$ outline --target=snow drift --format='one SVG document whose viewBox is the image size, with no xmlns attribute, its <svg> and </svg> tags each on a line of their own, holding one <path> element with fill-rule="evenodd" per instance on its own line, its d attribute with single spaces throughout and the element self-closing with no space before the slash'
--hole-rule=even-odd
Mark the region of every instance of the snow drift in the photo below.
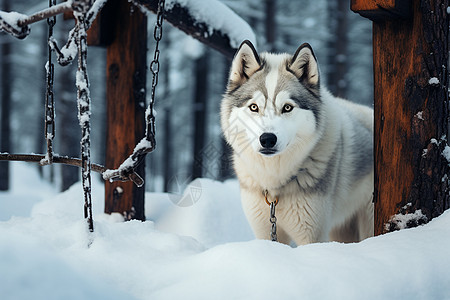
<svg viewBox="0 0 450 300">
<path fill-rule="evenodd" d="M 3 299 L 241 299 L 450 299 L 450 211 L 424 226 L 395 232 L 353 244 L 327 243 L 315 244 L 294 248 L 273 242 L 254 239 L 240 206 L 238 184 L 234 180 L 223 183 L 205 179 L 199 180 L 202 190 L 199 200 L 186 208 L 175 205 L 171 194 L 146 194 L 147 222 L 122 222 L 121 215 L 103 215 L 103 187 L 98 181 L 93 185 L 94 233 L 90 234 L 82 214 L 83 201 L 81 184 L 75 185 L 67 191 L 59 194 L 38 178 L 31 168 L 22 164 L 13 164 L 13 191 L 0 193 L 0 294 Z"/>
</svg>

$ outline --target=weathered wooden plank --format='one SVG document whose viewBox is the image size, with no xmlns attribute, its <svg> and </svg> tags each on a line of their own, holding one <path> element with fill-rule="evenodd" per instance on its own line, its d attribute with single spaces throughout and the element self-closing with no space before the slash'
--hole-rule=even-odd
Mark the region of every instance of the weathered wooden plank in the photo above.
<svg viewBox="0 0 450 300">
<path fill-rule="evenodd" d="M 113 22 L 108 24 L 109 28 L 115 32 L 114 40 L 107 48 L 107 131 L 106 160 L 105 165 L 110 168 L 117 168 L 132 152 L 135 146 L 144 135 L 145 128 L 144 119 L 146 93 L 145 89 L 146 85 L 147 17 L 137 9 L 130 10 L 131 4 L 126 0 L 110 0 L 113 9 L 111 15 Z M 105 187 L 105 213 L 119 212 L 124 215 L 126 219 L 135 219 L 144 220 L 144 188 L 138 188 L 131 182 L 116 182 L 112 183 L 106 182 Z M 144 164 L 141 164 L 137 172 L 144 178 Z"/>
<path fill-rule="evenodd" d="M 208 24 L 199 21 L 194 18 L 186 7 L 183 7 L 178 4 L 174 4 L 170 9 L 166 9 L 164 16 L 166 20 L 174 26 L 208 46 L 218 51 L 231 60 L 233 57 L 237 49 L 230 44 L 230 38 L 226 33 L 215 30 L 210 31 Z M 147 9 L 155 13 L 157 12 L 158 2 L 157 0 L 134 0 L 134 2 L 143 6 Z M 204 4 L 207 5 L 207 0 Z"/>
<path fill-rule="evenodd" d="M 374 20 L 378 20 L 388 18 L 406 18 L 410 16 L 410 12 L 411 0 L 351 0 L 351 10 L 367 18 Z"/>
<path fill-rule="evenodd" d="M 375 206 L 375 235 L 405 227 L 413 227 L 426 222 L 439 215 L 450 206 L 449 199 L 448 163 L 442 154 L 446 144 L 448 113 L 448 35 L 449 21 L 447 12 L 448 0 L 412 0 L 413 17 L 409 19 L 397 19 L 373 23 L 373 37 L 375 113 L 375 192 L 374 196 Z M 403 224 L 392 216 L 401 215 L 410 220 Z"/>
</svg>

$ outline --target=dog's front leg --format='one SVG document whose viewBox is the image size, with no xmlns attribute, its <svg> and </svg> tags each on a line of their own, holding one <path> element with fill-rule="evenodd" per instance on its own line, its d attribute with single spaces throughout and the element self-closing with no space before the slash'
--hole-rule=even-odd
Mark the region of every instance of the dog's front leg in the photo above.
<svg viewBox="0 0 450 300">
<path fill-rule="evenodd" d="M 241 188 L 241 197 L 243 209 L 250 225 L 257 239 L 262 239 L 271 240 L 271 233 L 270 212 L 270 206 L 266 204 L 263 196 L 259 193 L 257 193 Z M 291 239 L 279 222 L 277 222 L 277 236 L 278 242 L 286 244 L 290 244 Z"/>
<path fill-rule="evenodd" d="M 284 203 L 281 203 L 277 206 L 280 206 L 278 217 L 277 217 L 280 224 L 297 245 L 304 245 L 319 242 L 325 242 L 329 240 L 329 233 L 330 229 L 329 222 L 331 215 L 331 210 L 327 201 L 325 201 L 319 197 L 315 197 L 299 199 L 294 197 L 291 199 L 285 199 Z"/>
</svg>

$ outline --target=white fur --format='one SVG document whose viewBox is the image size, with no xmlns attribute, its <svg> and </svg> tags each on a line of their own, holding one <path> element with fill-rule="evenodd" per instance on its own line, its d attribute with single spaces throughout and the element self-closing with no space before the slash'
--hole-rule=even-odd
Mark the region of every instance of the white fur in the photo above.
<svg viewBox="0 0 450 300">
<path fill-rule="evenodd" d="M 274 98 L 275 89 L 278 81 L 279 72 L 278 67 L 282 60 L 286 58 L 286 55 L 280 54 L 276 55 L 272 55 L 272 59 L 268 62 L 272 67 L 271 71 L 269 73 L 266 78 L 265 84 L 267 89 L 268 95 L 270 100 Z"/>
<path fill-rule="evenodd" d="M 373 235 L 373 206 L 371 202 L 373 190 L 373 166 L 360 178 L 352 180 L 352 167 L 355 163 L 352 155 L 357 136 L 355 132 L 355 126 L 365 127 L 368 135 L 373 133 L 373 110 L 333 96 L 323 88 L 320 91 L 323 122 L 316 126 L 316 120 L 312 111 L 296 107 L 290 113 L 281 114 L 282 107 L 287 103 L 294 105 L 288 90 L 279 93 L 273 102 L 273 98 L 278 76 L 278 68 L 272 68 L 265 80 L 269 100 L 260 92 L 255 92 L 252 98 L 240 107 L 232 107 L 229 115 L 226 110 L 229 106 L 225 99 L 222 105 L 222 127 L 227 140 L 233 148 L 235 170 L 241 185 L 241 195 L 243 208 L 257 238 L 270 239 L 269 206 L 265 203 L 263 191 L 267 190 L 271 202 L 277 197 L 279 202 L 276 208 L 278 235 L 279 241 L 288 244 L 293 241 L 298 245 L 331 240 L 354 241 Z M 278 138 L 275 147 L 278 151 L 273 155 L 264 155 L 259 152 L 261 148 L 259 137 L 266 132 L 274 133 Z M 327 193 L 316 191 L 317 182 L 332 163 L 337 163 L 340 169 L 327 177 Z M 280 56 L 265 55 L 266 60 L 273 64 L 281 64 Z M 258 112 L 251 112 L 248 107 L 252 102 L 260 107 Z M 341 150 L 337 155 L 335 149 L 341 138 L 343 141 Z M 317 75 L 312 79 L 317 81 Z"/>
<path fill-rule="evenodd" d="M 287 115 L 279 115 L 283 105 L 287 103 L 295 106 L 294 102 L 289 100 L 289 96 L 287 92 L 278 93 L 275 103 L 277 104 L 275 108 L 272 101 L 265 101 L 264 97 L 261 92 L 256 92 L 251 99 L 247 101 L 247 104 L 240 108 L 233 109 L 230 116 L 229 123 L 236 127 L 232 128 L 242 133 L 246 131 L 246 136 L 241 136 L 238 143 L 232 145 L 240 152 L 250 145 L 255 152 L 259 151 L 261 147 L 259 140 L 259 136 L 265 132 L 270 132 L 276 134 L 278 138 L 276 146 L 280 153 L 287 149 L 297 139 L 304 139 L 304 143 L 309 143 L 309 140 L 315 138 L 312 136 L 315 132 L 315 122 L 313 113 L 309 110 L 300 109 L 296 109 L 291 113 Z M 254 113 L 249 111 L 248 106 L 253 103 L 257 104 L 259 108 L 259 113 Z M 225 134 L 233 134 L 236 132 L 232 131 L 225 131 Z"/>
</svg>

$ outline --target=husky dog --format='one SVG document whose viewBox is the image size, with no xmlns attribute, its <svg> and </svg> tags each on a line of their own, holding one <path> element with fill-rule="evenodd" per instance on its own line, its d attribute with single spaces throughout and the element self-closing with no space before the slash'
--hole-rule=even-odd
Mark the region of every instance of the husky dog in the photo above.
<svg viewBox="0 0 450 300">
<path fill-rule="evenodd" d="M 373 109 L 332 96 L 320 83 L 318 64 L 311 46 L 306 43 L 300 46 L 294 55 L 263 53 L 259 55 L 250 41 L 243 41 L 233 60 L 226 92 L 221 103 L 221 125 L 226 139 L 233 149 L 234 168 L 240 184 L 243 209 L 257 238 L 270 239 L 269 207 L 265 200 L 266 193 L 269 202 L 276 201 L 277 235 L 280 242 L 288 244 L 292 242 L 298 245 L 331 240 L 345 242 L 359 241 L 373 235 L 373 206 L 372 201 L 374 173 L 373 164 Z"/>
</svg>

